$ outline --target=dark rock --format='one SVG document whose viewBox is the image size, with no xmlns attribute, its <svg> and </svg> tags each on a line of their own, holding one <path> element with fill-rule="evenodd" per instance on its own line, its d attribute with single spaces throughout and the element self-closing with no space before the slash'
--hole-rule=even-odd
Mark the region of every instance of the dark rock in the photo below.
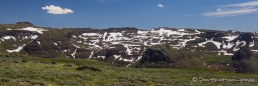
<svg viewBox="0 0 258 86">
<path fill-rule="evenodd" d="M 39 62 L 43 64 L 49 64 L 47 62 L 41 61 Z"/>
<path fill-rule="evenodd" d="M 23 60 L 20 62 L 25 63 L 29 61 Z"/>
<path fill-rule="evenodd" d="M 56 62 L 51 62 L 51 64 L 56 64 Z"/>
<path fill-rule="evenodd" d="M 96 71 L 103 72 L 99 69 L 94 67 L 82 66 L 75 69 L 78 70 L 90 70 L 96 72 Z"/>
<path fill-rule="evenodd" d="M 64 64 L 63 67 L 72 67 L 72 65 L 70 64 Z"/>
<path fill-rule="evenodd" d="M 13 60 L 14 63 L 19 63 L 19 61 Z"/>
</svg>

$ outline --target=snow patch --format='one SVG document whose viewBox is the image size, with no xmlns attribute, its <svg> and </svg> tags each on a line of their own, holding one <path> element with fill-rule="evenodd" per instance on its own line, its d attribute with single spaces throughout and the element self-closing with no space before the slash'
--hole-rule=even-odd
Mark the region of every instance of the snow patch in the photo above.
<svg viewBox="0 0 258 86">
<path fill-rule="evenodd" d="M 241 43 L 238 39 L 236 43 L 235 42 L 236 46 L 233 50 L 233 51 L 237 51 L 241 48 L 235 48 L 238 47 L 239 44 L 243 43 L 242 47 L 246 45 L 246 41 L 241 41 Z"/>
<path fill-rule="evenodd" d="M 132 64 L 129 64 L 125 67 L 128 67 Z"/>
<path fill-rule="evenodd" d="M 105 59 L 105 56 L 99 56 L 96 58 L 100 58 Z"/>
<path fill-rule="evenodd" d="M 62 50 L 63 52 L 67 52 L 67 50 Z"/>
<path fill-rule="evenodd" d="M 4 38 L 5 39 L 11 39 L 11 38 L 16 41 L 16 38 L 12 36 L 5 36 L 1 38 L 3 38 L 2 40 L 2 42 Z"/>
<path fill-rule="evenodd" d="M 94 53 L 92 50 L 91 54 L 88 59 L 92 58 L 92 57 Z"/>
<path fill-rule="evenodd" d="M 6 51 L 10 53 L 14 52 L 18 52 L 27 44 L 22 45 L 24 46 L 19 46 L 17 49 L 13 50 L 8 50 Z"/>
<path fill-rule="evenodd" d="M 226 38 L 227 40 L 225 41 L 231 41 L 238 37 L 238 35 L 232 35 L 234 36 L 229 35 L 229 36 L 222 37 L 222 38 Z"/>
<path fill-rule="evenodd" d="M 185 29 L 178 29 L 178 31 L 182 31 L 181 32 L 185 31 Z"/>
<path fill-rule="evenodd" d="M 41 45 L 40 41 L 37 41 L 38 44 Z"/>
<path fill-rule="evenodd" d="M 137 60 L 135 61 L 139 61 L 142 57 L 143 56 L 138 56 Z"/>
<path fill-rule="evenodd" d="M 137 34 L 142 34 L 143 35 L 148 33 L 150 31 L 144 31 L 138 30 Z"/>
<path fill-rule="evenodd" d="M 229 49 L 233 47 L 235 45 L 232 43 L 228 42 L 228 44 L 225 44 L 223 41 L 223 49 Z"/>
<path fill-rule="evenodd" d="M 116 58 L 114 60 L 118 59 L 118 58 L 122 56 L 120 55 L 112 55 Z"/>
<path fill-rule="evenodd" d="M 57 47 L 57 43 L 53 42 L 55 46 L 56 45 Z"/>
<path fill-rule="evenodd" d="M 7 30 L 11 30 L 13 29 L 7 28 Z"/>
<path fill-rule="evenodd" d="M 84 33 L 81 35 L 86 36 L 98 36 L 100 34 L 94 33 Z"/>
<path fill-rule="evenodd" d="M 76 48 L 80 48 L 80 47 L 74 44 L 73 44 Z"/>
<path fill-rule="evenodd" d="M 130 59 L 123 59 L 123 61 L 133 62 L 134 59 L 128 60 Z"/>
<path fill-rule="evenodd" d="M 78 38 L 74 35 L 72 35 L 73 38 Z"/>
<path fill-rule="evenodd" d="M 253 42 L 250 42 L 249 47 L 253 47 L 254 45 L 254 39 Z"/>
<path fill-rule="evenodd" d="M 38 33 L 43 34 L 42 31 L 49 31 L 42 28 L 38 28 L 30 27 L 26 27 L 28 28 L 17 29 L 20 30 L 25 30 L 29 31 L 38 32 Z"/>
<path fill-rule="evenodd" d="M 38 38 L 38 35 L 34 35 L 30 37 L 32 38 L 30 39 L 34 39 Z"/>
<path fill-rule="evenodd" d="M 129 48 L 127 44 L 123 44 L 126 49 L 127 47 L 127 50 L 126 51 L 128 55 L 132 55 L 131 52 L 132 52 Z"/>
<path fill-rule="evenodd" d="M 197 30 L 194 31 L 198 33 L 195 34 L 198 34 L 203 33 Z"/>
<path fill-rule="evenodd" d="M 250 50 L 254 52 L 258 52 L 258 50 Z"/>
<path fill-rule="evenodd" d="M 71 55 L 75 60 L 75 55 L 77 50 L 76 48 L 75 50 Z"/>
<path fill-rule="evenodd" d="M 206 41 L 201 43 L 198 43 L 199 46 L 204 47 L 205 47 L 204 44 L 208 44 L 206 43 L 211 42 L 216 45 L 217 48 L 220 49 L 220 46 L 222 43 L 214 41 L 213 42 L 213 38 L 209 40 L 206 38 Z"/>
<path fill-rule="evenodd" d="M 110 42 L 114 45 L 119 44 L 122 44 L 119 42 Z"/>
<path fill-rule="evenodd" d="M 103 40 L 104 42 L 107 35 L 107 32 L 105 32 L 103 36 Z"/>
<path fill-rule="evenodd" d="M 107 39 L 107 41 L 120 40 L 118 37 L 120 36 L 121 38 L 122 34 L 123 33 L 116 32 L 118 33 L 108 33 L 110 34 Z"/>
</svg>

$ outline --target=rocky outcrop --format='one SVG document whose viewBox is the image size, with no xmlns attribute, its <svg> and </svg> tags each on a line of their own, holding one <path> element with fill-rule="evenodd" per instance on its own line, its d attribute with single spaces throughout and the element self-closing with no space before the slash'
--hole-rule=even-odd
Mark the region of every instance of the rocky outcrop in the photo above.
<svg viewBox="0 0 258 86">
<path fill-rule="evenodd" d="M 90 70 L 95 72 L 100 71 L 98 72 L 103 72 L 99 69 L 94 67 L 84 66 L 79 66 L 81 67 L 77 67 L 76 70 Z"/>
<path fill-rule="evenodd" d="M 26 21 L 22 22 L 17 22 L 16 24 L 28 25 L 33 26 L 35 26 L 31 23 Z"/>
<path fill-rule="evenodd" d="M 247 46 L 251 43 L 249 42 L 253 42 L 254 38 L 253 40 L 254 34 L 250 33 L 243 33 L 241 34 L 240 34 L 237 38 L 232 41 L 232 42 L 241 41 L 245 41 L 246 42 L 246 46 Z"/>
<path fill-rule="evenodd" d="M 58 50 L 58 46 L 57 48 L 53 43 L 42 41 L 41 44 L 39 44 L 35 41 L 30 42 L 32 43 L 26 45 L 24 48 L 25 52 L 29 54 L 28 55 L 34 56 L 38 57 L 51 58 L 57 57 L 57 53 L 56 53 L 57 51 L 55 50 Z"/>
<path fill-rule="evenodd" d="M 210 32 L 211 31 L 200 34 L 200 36 L 207 39 L 208 40 L 214 39 L 213 40 L 215 41 L 222 42 L 222 37 L 225 36 L 224 34 L 217 32 L 214 31 Z"/>
<path fill-rule="evenodd" d="M 172 67 L 172 62 L 168 56 L 163 53 L 161 52 L 163 51 L 151 49 L 147 49 L 142 56 L 142 58 L 140 62 L 136 67 L 138 68 L 153 67 Z"/>
</svg>

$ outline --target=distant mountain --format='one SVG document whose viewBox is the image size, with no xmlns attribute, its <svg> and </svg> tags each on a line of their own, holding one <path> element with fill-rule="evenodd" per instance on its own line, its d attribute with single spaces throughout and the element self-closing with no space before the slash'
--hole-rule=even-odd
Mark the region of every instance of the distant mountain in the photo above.
<svg viewBox="0 0 258 86">
<path fill-rule="evenodd" d="M 88 59 L 96 59 L 102 61 L 113 63 L 114 65 L 128 67 L 170 67 L 211 68 L 217 70 L 234 70 L 233 66 L 226 68 L 230 64 L 232 64 L 230 59 L 233 54 L 243 46 L 248 46 L 254 54 L 253 57 L 253 61 L 258 61 L 256 53 L 258 52 L 258 36 L 257 32 L 243 32 L 231 30 L 227 31 L 208 30 L 200 29 L 171 28 L 165 27 L 156 28 L 149 30 L 141 30 L 133 27 L 101 29 L 83 28 L 52 28 L 35 26 L 31 23 L 27 22 L 19 22 L 15 24 L 0 24 L 0 51 L 2 56 L 14 55 L 19 56 L 32 56 L 46 58 L 71 58 L 75 59 L 79 58 Z"/>
</svg>

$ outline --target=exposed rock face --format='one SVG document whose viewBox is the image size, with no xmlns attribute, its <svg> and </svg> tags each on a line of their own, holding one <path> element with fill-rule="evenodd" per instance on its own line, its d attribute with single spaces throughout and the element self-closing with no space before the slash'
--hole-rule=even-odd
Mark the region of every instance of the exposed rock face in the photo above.
<svg viewBox="0 0 258 86">
<path fill-rule="evenodd" d="M 222 39 L 221 38 L 226 35 L 223 35 L 225 34 L 220 33 L 213 31 L 215 32 L 207 32 L 200 35 L 203 35 L 203 37 L 208 39 L 209 40 L 213 39 L 215 41 L 222 42 Z"/>
<path fill-rule="evenodd" d="M 253 36 L 254 38 L 254 34 L 250 33 L 243 33 L 238 36 L 240 37 L 238 37 L 232 41 L 235 42 L 238 40 L 241 41 L 245 41 L 246 42 L 246 46 L 250 45 L 250 43 L 254 41 Z"/>
<path fill-rule="evenodd" d="M 28 43 L 24 48 L 24 49 L 28 55 L 37 56 L 37 57 L 52 58 L 57 57 L 57 51 L 55 50 L 59 50 L 58 47 L 57 47 L 52 43 L 42 41 L 44 42 L 41 42 L 40 46 L 36 41 L 32 41 L 29 45 Z"/>
<path fill-rule="evenodd" d="M 146 67 L 172 67 L 172 62 L 171 62 L 169 57 L 163 54 L 161 51 L 152 49 L 147 49 L 142 56 L 142 58 L 140 62 L 136 67 L 142 68 L 143 66 L 143 68 Z"/>
</svg>

